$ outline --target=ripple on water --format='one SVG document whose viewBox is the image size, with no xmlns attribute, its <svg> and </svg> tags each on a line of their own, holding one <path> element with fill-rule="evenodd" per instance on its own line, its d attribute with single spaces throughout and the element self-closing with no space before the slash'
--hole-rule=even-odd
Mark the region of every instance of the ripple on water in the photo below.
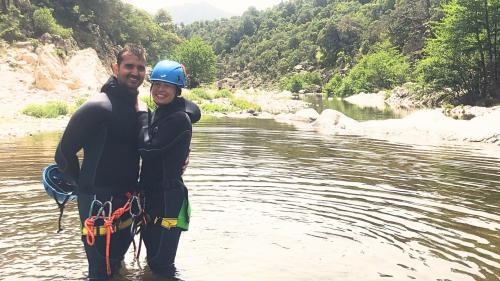
<svg viewBox="0 0 500 281">
<path fill-rule="evenodd" d="M 497 280 L 500 275 L 499 233 L 500 227 L 500 160 L 460 146 L 411 146 L 349 136 L 322 137 L 310 132 L 298 132 L 289 127 L 266 120 L 219 120 L 198 124 L 195 128 L 190 165 L 184 179 L 190 190 L 193 213 L 191 229 L 182 236 L 177 259 L 179 276 L 186 280 L 472 280 Z M 0 148 L 0 213 L 3 219 L 0 223 L 0 276 L 11 276 L 16 279 L 61 280 L 84 278 L 86 263 L 78 231 L 78 220 L 75 204 L 69 204 L 64 219 L 65 232 L 55 235 L 57 208 L 45 195 L 39 183 L 40 170 L 50 162 L 57 138 L 44 137 L 42 142 L 30 140 Z M 144 250 L 139 262 L 133 260 L 131 251 L 126 258 L 127 269 L 119 280 L 156 280 L 145 265 Z M 13 163 L 14 155 L 22 161 Z"/>
</svg>

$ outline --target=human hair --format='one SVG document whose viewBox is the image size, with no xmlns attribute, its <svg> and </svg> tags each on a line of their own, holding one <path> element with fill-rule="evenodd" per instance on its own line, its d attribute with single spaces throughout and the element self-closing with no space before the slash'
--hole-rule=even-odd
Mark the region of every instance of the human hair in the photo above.
<svg viewBox="0 0 500 281">
<path fill-rule="evenodd" d="M 119 66 L 123 60 L 123 55 L 128 52 L 129 52 L 134 55 L 141 59 L 146 60 L 146 56 L 147 56 L 145 49 L 140 45 L 136 44 L 127 43 L 118 53 L 116 57 L 117 63 Z"/>
</svg>

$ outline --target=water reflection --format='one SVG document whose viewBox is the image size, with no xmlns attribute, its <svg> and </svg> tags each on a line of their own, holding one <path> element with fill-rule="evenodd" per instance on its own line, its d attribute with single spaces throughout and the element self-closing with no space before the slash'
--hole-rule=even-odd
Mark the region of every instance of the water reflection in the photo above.
<svg viewBox="0 0 500 281">
<path fill-rule="evenodd" d="M 310 132 L 299 132 L 288 126 L 271 121 L 251 119 L 243 120 L 218 119 L 205 121 L 196 126 L 190 165 L 185 180 L 190 190 L 193 212 L 191 229 L 181 237 L 177 261 L 180 279 L 185 280 L 489 280 L 497 280 L 500 273 L 500 192 L 500 158 L 481 156 L 480 148 L 456 146 L 414 147 L 350 136 L 323 137 Z M 0 240 L 0 278 L 54 280 L 82 279 L 86 270 L 86 264 L 78 233 L 78 224 L 75 205 L 70 205 L 64 219 L 65 232 L 56 236 L 57 207 L 45 195 L 39 182 L 39 175 L 44 165 L 51 162 L 58 135 L 52 134 L 1 144 L 0 153 Z M 144 255 L 137 263 L 129 253 L 120 280 L 156 280 L 145 264 Z"/>
</svg>

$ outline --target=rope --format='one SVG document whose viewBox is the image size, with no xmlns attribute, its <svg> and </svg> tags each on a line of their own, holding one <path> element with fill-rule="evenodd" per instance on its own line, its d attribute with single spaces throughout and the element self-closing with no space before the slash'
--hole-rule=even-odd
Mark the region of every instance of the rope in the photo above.
<svg viewBox="0 0 500 281">
<path fill-rule="evenodd" d="M 106 267 L 107 275 L 109 276 L 111 275 L 110 254 L 110 239 L 114 229 L 113 228 L 113 222 L 117 219 L 121 217 L 124 213 L 130 210 L 130 203 L 132 196 L 127 193 L 127 195 L 129 198 L 128 200 L 123 207 L 117 209 L 108 217 L 104 219 L 104 226 L 106 229 Z"/>
</svg>

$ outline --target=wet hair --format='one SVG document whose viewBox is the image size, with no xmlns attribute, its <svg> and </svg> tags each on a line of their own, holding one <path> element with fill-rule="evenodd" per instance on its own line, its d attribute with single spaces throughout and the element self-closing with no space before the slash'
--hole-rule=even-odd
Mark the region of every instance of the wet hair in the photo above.
<svg viewBox="0 0 500 281">
<path fill-rule="evenodd" d="M 132 44 L 128 43 L 119 51 L 116 57 L 117 63 L 119 66 L 123 60 L 123 57 L 125 53 L 129 52 L 134 55 L 141 59 L 146 60 L 146 52 L 144 48 L 140 45 L 136 44 Z"/>
</svg>

